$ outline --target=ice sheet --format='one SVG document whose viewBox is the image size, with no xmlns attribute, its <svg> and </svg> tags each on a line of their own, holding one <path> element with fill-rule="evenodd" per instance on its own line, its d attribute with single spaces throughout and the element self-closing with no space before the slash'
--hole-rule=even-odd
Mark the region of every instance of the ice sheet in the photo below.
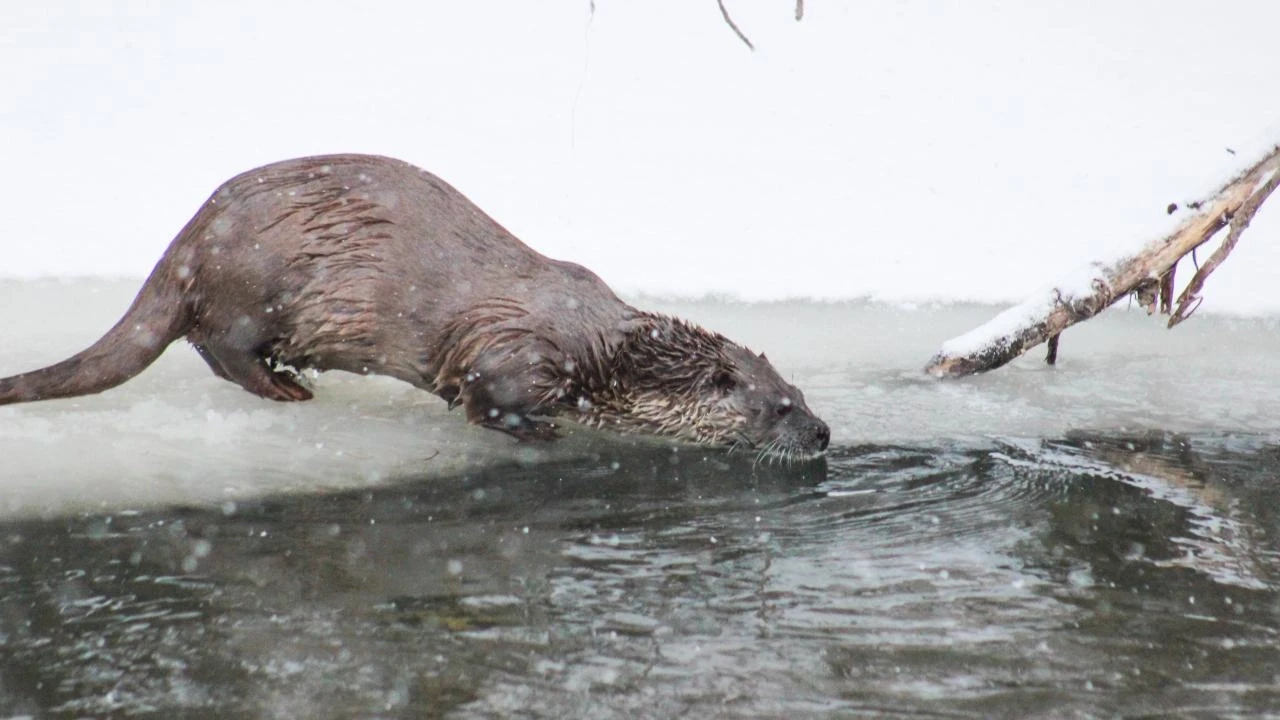
<svg viewBox="0 0 1280 720">
<path fill-rule="evenodd" d="M 989 318 L 995 308 L 983 305 L 932 305 L 913 308 L 878 303 L 788 303 L 682 302 L 640 297 L 638 306 L 686 316 L 768 355 L 783 374 L 804 390 L 812 408 L 831 424 L 835 446 L 881 443 L 933 444 L 956 439 L 1002 436 L 1054 437 L 1070 429 L 1280 432 L 1280 337 L 1277 320 L 1196 316 L 1171 333 L 1139 310 L 1117 309 L 1064 334 L 1058 367 L 1050 368 L 1031 356 L 984 376 L 940 383 L 920 370 L 940 341 Z M 553 446 L 518 446 L 504 436 L 465 425 L 460 412 L 447 412 L 441 400 L 395 381 L 332 373 L 319 378 L 315 401 L 285 405 L 261 400 L 214 376 L 181 341 L 139 377 L 111 391 L 91 397 L 0 407 L 0 513 L 57 513 L 97 507 L 161 503 L 220 503 L 261 494 L 383 484 L 407 474 L 453 474 L 499 462 L 530 462 L 589 453 L 602 436 L 580 432 Z M 12 374 L 62 359 L 96 339 L 128 305 L 139 281 L 0 281 L 0 374 Z"/>
</svg>

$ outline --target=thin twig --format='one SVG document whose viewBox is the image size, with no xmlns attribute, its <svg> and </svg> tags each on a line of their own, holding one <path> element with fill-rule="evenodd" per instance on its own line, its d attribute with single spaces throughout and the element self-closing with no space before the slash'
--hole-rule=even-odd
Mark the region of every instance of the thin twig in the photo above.
<svg viewBox="0 0 1280 720">
<path fill-rule="evenodd" d="M 795 19 L 797 22 L 803 20 L 804 10 L 804 0 L 796 0 L 795 15 Z"/>
<path fill-rule="evenodd" d="M 754 51 L 754 46 L 752 43 L 739 28 L 732 19 L 727 9 L 724 4 L 723 0 L 717 0 L 721 12 L 725 21 L 729 26 L 746 45 L 750 50 Z"/>
<path fill-rule="evenodd" d="M 1058 352 L 1060 334 L 1056 334 L 1049 338 L 1046 360 L 1046 364 L 1055 366 Z"/>
</svg>

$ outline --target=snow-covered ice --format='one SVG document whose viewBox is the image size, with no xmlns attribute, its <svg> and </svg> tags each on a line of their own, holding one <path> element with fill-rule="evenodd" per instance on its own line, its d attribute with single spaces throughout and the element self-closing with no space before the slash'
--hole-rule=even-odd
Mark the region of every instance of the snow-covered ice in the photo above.
<svg viewBox="0 0 1280 720">
<path fill-rule="evenodd" d="M 810 406 L 831 424 L 835 446 L 886 443 L 939 444 L 959 439 L 1014 435 L 1051 438 L 1072 429 L 1130 431 L 1147 428 L 1192 432 L 1280 432 L 1280 345 L 1279 320 L 1198 316 L 1171 332 L 1137 308 L 1116 310 L 1065 333 L 1058 368 L 1045 367 L 1037 354 L 989 375 L 952 382 L 935 382 L 920 370 L 940 339 L 977 324 L 996 309 L 985 305 L 929 305 L 912 309 L 887 303 L 788 303 L 676 302 L 640 297 L 637 305 L 689 317 L 768 355 L 783 374 L 805 391 Z M 575 430 L 565 442 L 537 446 L 517 445 L 504 435 L 466 425 L 460 412 L 448 412 L 442 400 L 393 380 L 332 373 L 319 377 L 315 401 L 273 404 L 213 376 L 190 348 L 178 341 L 154 366 L 124 385 L 96 396 L 0 407 L 0 481 L 5 487 L 0 513 L 21 514 L 172 503 L 217 503 L 266 494 L 394 483 L 398 478 L 457 474 L 499 462 L 540 462 L 590 453 L 609 437 Z M 0 281 L 0 375 L 24 371 L 62 359 L 96 339 L 128 305 L 139 281 Z"/>
</svg>

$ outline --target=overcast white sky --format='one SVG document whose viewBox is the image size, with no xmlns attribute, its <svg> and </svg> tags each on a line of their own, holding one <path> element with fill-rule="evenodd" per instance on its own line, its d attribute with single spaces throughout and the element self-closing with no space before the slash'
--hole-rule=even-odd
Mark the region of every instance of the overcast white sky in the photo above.
<svg viewBox="0 0 1280 720">
<path fill-rule="evenodd" d="M 735 295 L 752 300 L 784 297 L 1015 300 L 1054 279 L 1055 274 L 1152 234 L 1168 201 L 1189 199 L 1216 178 L 1233 149 L 1280 136 L 1280 2 L 1161 0 L 1048 2 L 909 0 L 809 0 L 803 22 L 793 21 L 791 0 L 724 0 L 758 48 L 750 53 L 722 22 L 714 0 L 595 0 L 547 1 L 497 0 L 486 2 L 4 3 L 0 15 L 0 276 L 144 275 L 205 196 L 230 175 L 270 161 L 304 154 L 357 151 L 395 155 L 444 176 L 540 252 L 587 264 L 622 292 Z M 1205 310 L 1280 313 L 1280 209 L 1266 208 L 1233 257 L 1210 282 Z"/>
</svg>

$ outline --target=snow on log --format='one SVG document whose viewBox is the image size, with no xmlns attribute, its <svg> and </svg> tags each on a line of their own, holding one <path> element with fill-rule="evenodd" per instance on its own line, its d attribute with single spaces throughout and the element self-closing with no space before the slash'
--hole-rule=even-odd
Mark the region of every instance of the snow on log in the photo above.
<svg viewBox="0 0 1280 720">
<path fill-rule="evenodd" d="M 1225 259 L 1265 199 L 1280 185 L 1280 145 L 1272 145 L 1260 159 L 1239 173 L 1204 200 L 1187 205 L 1193 212 L 1165 237 L 1152 241 L 1136 253 L 1113 262 L 1095 263 L 1080 275 L 1005 311 L 982 326 L 944 343 L 924 370 L 938 378 L 966 376 L 1000 367 L 1037 345 L 1056 336 L 1071 325 L 1091 317 L 1130 293 L 1135 293 L 1150 313 L 1159 308 L 1170 315 L 1170 328 L 1195 310 L 1205 278 Z M 1199 268 L 1173 307 L 1173 276 L 1178 261 L 1228 226 L 1228 236 L 1205 264 Z M 1170 214 L 1179 208 L 1170 205 Z"/>
</svg>

